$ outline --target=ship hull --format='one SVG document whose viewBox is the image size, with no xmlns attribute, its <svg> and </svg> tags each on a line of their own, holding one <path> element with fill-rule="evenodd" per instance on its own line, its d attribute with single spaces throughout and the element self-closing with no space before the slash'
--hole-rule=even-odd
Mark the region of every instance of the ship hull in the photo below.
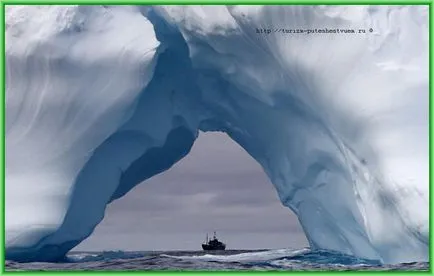
<svg viewBox="0 0 434 276">
<path fill-rule="evenodd" d="M 206 251 L 217 250 L 225 250 L 226 245 L 218 245 L 214 246 L 205 244 L 202 244 L 202 249 Z"/>
</svg>

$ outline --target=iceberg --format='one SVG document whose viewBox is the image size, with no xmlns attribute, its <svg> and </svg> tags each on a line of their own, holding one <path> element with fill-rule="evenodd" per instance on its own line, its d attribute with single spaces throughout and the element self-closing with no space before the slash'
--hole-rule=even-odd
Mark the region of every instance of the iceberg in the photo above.
<svg viewBox="0 0 434 276">
<path fill-rule="evenodd" d="M 363 258 L 392 263 L 428 260 L 429 221 L 428 108 L 429 91 L 428 42 L 428 6 L 63 6 L 10 6 L 6 5 L 6 203 L 6 259 L 22 261 L 56 261 L 89 236 L 103 218 L 106 205 L 128 193 L 134 186 L 168 169 L 188 154 L 200 130 L 225 132 L 259 163 L 273 184 L 282 203 L 296 214 L 312 249 L 333 250 Z"/>
</svg>

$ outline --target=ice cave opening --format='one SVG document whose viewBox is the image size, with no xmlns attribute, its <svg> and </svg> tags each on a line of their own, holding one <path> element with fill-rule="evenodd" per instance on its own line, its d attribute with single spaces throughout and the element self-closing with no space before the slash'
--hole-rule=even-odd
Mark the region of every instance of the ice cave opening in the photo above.
<svg viewBox="0 0 434 276">
<path fill-rule="evenodd" d="M 281 204 L 274 188 L 258 163 L 254 160 L 238 145 L 225 134 L 218 132 L 200 132 L 189 154 L 165 172 L 154 176 L 135 187 L 123 197 L 107 205 L 104 218 L 91 235 L 70 251 L 107 251 L 112 250 L 135 251 L 158 250 L 201 250 L 200 246 L 206 233 L 211 234 L 215 229 L 220 237 L 228 244 L 228 249 L 255 249 L 302 248 L 308 246 L 307 242 L 296 216 Z"/>
</svg>

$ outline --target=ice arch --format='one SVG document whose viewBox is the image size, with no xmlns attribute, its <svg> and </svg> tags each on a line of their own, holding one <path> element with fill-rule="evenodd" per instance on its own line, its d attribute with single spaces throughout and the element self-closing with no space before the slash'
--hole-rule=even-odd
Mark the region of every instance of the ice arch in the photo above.
<svg viewBox="0 0 434 276">
<path fill-rule="evenodd" d="M 88 236 L 103 217 L 106 204 L 122 196 L 138 183 L 166 170 L 189 152 L 199 131 L 223 131 L 244 148 L 262 167 L 274 185 L 283 204 L 292 209 L 298 217 L 312 247 L 328 249 L 389 262 L 427 260 L 428 250 L 427 105 L 420 104 L 427 100 L 427 10 L 422 7 L 349 8 L 345 7 L 152 7 L 27 7 L 7 7 L 6 18 L 6 113 L 6 258 L 18 260 L 56 260 Z M 388 30 L 373 36 L 296 36 L 289 38 L 278 34 L 258 35 L 254 29 L 271 25 L 311 27 L 320 26 L 341 27 L 345 24 L 363 28 L 368 20 L 375 28 Z M 417 114 L 415 123 L 404 114 L 411 109 Z M 402 150 L 402 145 L 414 145 L 410 151 Z M 408 59 L 409 50 L 415 55 Z"/>
<path fill-rule="evenodd" d="M 75 252 L 89 251 L 123 250 L 197 250 L 200 246 L 201 237 L 205 237 L 205 233 L 217 230 L 218 234 L 228 245 L 228 249 L 242 248 L 246 249 L 294 247 L 299 248 L 309 245 L 295 215 L 282 205 L 278 199 L 276 191 L 257 162 L 250 157 L 242 148 L 222 132 L 200 132 L 189 154 L 165 172 L 155 176 L 136 186 L 123 197 L 107 205 L 104 218 L 97 226 L 89 237 L 71 250 Z"/>
</svg>

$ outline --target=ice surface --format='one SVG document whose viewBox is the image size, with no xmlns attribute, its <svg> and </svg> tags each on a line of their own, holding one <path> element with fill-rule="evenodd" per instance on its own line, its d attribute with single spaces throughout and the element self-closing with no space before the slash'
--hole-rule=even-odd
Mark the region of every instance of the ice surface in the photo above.
<svg viewBox="0 0 434 276">
<path fill-rule="evenodd" d="M 103 219 L 105 206 L 148 178 L 165 171 L 189 152 L 199 131 L 224 131 L 258 161 L 273 183 L 282 202 L 297 215 L 312 248 L 332 250 L 389 263 L 428 260 L 428 6 L 203 6 L 134 7 L 122 6 L 6 6 L 6 258 L 17 260 L 56 260 L 91 234 L 96 225 Z M 341 28 L 366 29 L 365 34 L 284 34 L 276 29 Z M 258 34 L 256 28 L 270 28 L 274 32 Z"/>
</svg>

